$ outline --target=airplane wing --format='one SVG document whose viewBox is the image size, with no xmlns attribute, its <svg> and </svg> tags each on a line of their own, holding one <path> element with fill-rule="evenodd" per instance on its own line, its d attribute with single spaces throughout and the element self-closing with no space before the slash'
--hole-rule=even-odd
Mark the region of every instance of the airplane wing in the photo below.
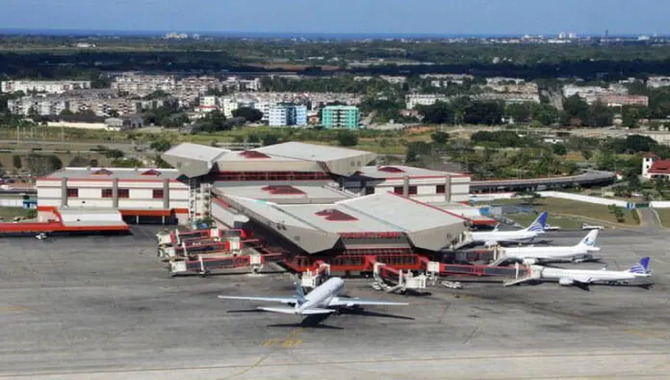
<svg viewBox="0 0 670 380">
<path fill-rule="evenodd" d="M 590 276 L 583 276 L 576 275 L 578 276 L 570 276 L 570 279 L 576 282 L 587 284 L 592 282 L 593 280 L 594 279 Z"/>
<path fill-rule="evenodd" d="M 281 297 L 263 296 L 259 297 L 251 296 L 230 296 L 220 295 L 217 297 L 221 299 L 238 300 L 258 301 L 271 302 L 276 302 L 286 304 L 294 304 L 298 301 L 294 296 L 288 297 Z"/>
<path fill-rule="evenodd" d="M 376 300 L 355 298 L 339 297 L 335 297 L 330 301 L 329 306 L 334 307 L 349 307 L 358 306 L 383 305 L 390 306 L 409 305 L 408 303 L 400 302 L 396 302 L 381 300 Z"/>
</svg>

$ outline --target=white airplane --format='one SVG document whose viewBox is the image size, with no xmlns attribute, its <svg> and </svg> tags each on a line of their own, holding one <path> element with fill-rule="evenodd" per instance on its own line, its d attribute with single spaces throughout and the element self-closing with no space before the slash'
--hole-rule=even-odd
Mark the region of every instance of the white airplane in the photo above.
<svg viewBox="0 0 670 380">
<path fill-rule="evenodd" d="M 526 277 L 505 283 L 504 286 L 510 286 L 525 283 L 530 283 L 556 280 L 561 286 L 576 286 L 587 290 L 589 284 L 598 283 L 603 283 L 613 285 L 622 284 L 626 284 L 631 280 L 650 277 L 652 272 L 650 269 L 650 257 L 644 257 L 636 265 L 625 271 L 613 271 L 604 269 L 598 270 L 570 269 L 556 268 L 533 265 L 528 268 L 528 274 Z M 648 286 L 647 283 L 642 286 Z"/>
<path fill-rule="evenodd" d="M 568 261 L 572 261 L 578 263 L 594 259 L 592 253 L 600 251 L 600 247 L 595 247 L 596 240 L 598 235 L 599 230 L 591 230 L 578 244 L 571 246 L 540 247 L 536 246 L 500 248 L 500 256 L 492 265 L 500 265 L 507 262 L 521 262 L 527 265 L 531 265 L 551 262 Z"/>
<path fill-rule="evenodd" d="M 497 228 L 492 231 L 471 232 L 473 243 L 483 243 L 488 246 L 494 246 L 503 243 L 511 243 L 532 242 L 537 237 L 545 232 L 544 226 L 545 228 L 548 213 L 545 211 L 539 215 L 535 221 L 525 229 L 514 231 L 498 231 Z"/>
<path fill-rule="evenodd" d="M 261 310 L 272 312 L 288 314 L 305 315 L 328 314 L 337 312 L 338 308 L 352 308 L 357 306 L 380 305 L 408 305 L 408 303 L 394 302 L 379 300 L 368 300 L 357 298 L 339 297 L 344 288 L 345 284 L 341 278 L 332 277 L 309 293 L 305 295 L 300 284 L 296 283 L 296 295 L 288 297 L 261 297 L 229 296 L 219 295 L 218 298 L 225 299 L 276 302 L 291 305 L 294 307 L 257 307 Z"/>
</svg>

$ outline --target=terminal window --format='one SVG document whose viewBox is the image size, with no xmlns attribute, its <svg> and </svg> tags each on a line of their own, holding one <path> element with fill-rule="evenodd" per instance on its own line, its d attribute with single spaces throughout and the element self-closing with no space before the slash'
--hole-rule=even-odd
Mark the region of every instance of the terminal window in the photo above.
<svg viewBox="0 0 670 380">
<path fill-rule="evenodd" d="M 446 185 L 436 185 L 436 193 L 439 194 L 445 194 L 446 192 Z"/>
<path fill-rule="evenodd" d="M 118 189 L 118 198 L 130 198 L 129 189 Z"/>
<path fill-rule="evenodd" d="M 164 197 L 164 193 L 163 189 L 154 189 L 153 192 L 153 199 L 161 199 Z"/>
<path fill-rule="evenodd" d="M 113 194 L 112 189 L 103 189 L 102 188 L 101 193 L 102 198 L 112 198 L 113 196 Z"/>
<path fill-rule="evenodd" d="M 68 188 L 67 191 L 67 197 L 73 198 L 77 198 L 78 196 L 78 188 Z"/>
</svg>

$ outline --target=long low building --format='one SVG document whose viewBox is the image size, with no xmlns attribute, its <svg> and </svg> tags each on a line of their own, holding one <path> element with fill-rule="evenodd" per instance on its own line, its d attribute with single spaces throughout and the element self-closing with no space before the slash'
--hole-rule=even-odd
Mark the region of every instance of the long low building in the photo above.
<svg viewBox="0 0 670 380">
<path fill-rule="evenodd" d="M 44 221 L 53 209 L 65 210 L 69 209 L 94 211 L 100 209 L 112 209 L 120 211 L 126 220 L 133 222 L 148 221 L 155 222 L 188 221 L 189 200 L 190 192 L 188 184 L 178 179 L 180 175 L 179 171 L 174 169 L 91 168 L 68 167 L 57 171 L 45 177 L 37 178 L 38 216 Z"/>
<path fill-rule="evenodd" d="M 444 206 L 468 200 L 470 176 L 404 166 L 371 166 L 377 157 L 374 153 L 358 150 L 293 142 L 287 143 L 239 151 L 188 143 L 178 145 L 165 152 L 160 157 L 175 169 L 66 168 L 37 180 L 38 208 L 41 217 L 48 218 L 50 210 L 114 209 L 120 212 L 126 222 L 153 222 L 193 224 L 209 220 L 222 227 L 245 229 L 271 244 L 287 247 L 290 252 L 309 255 L 348 254 L 383 250 L 389 252 L 411 254 L 416 251 L 438 251 L 450 246 L 472 221 L 444 210 Z M 441 207 L 430 206 L 429 202 L 439 202 Z"/>
</svg>

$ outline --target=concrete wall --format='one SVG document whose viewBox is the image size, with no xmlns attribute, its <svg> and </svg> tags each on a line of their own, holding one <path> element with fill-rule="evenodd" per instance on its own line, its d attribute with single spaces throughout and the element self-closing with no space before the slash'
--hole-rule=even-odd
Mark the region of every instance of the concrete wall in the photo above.
<svg viewBox="0 0 670 380">
<path fill-rule="evenodd" d="M 654 201 L 650 202 L 650 207 L 655 208 L 670 208 L 670 201 Z"/>
<path fill-rule="evenodd" d="M 599 197 L 591 196 L 569 193 L 553 191 L 542 191 L 537 193 L 541 194 L 544 197 L 550 197 L 570 200 L 603 205 L 610 205 L 614 204 L 621 207 L 627 207 L 629 203 L 623 200 L 618 200 Z"/>
<path fill-rule="evenodd" d="M 540 191 L 536 192 L 543 197 L 551 197 L 595 204 L 608 205 L 614 204 L 621 207 L 627 207 L 629 203 L 625 201 L 592 196 L 569 193 L 554 191 Z M 470 197 L 472 201 L 484 201 L 502 199 L 524 198 L 513 196 L 517 193 L 511 192 L 505 193 L 472 194 Z"/>
</svg>

